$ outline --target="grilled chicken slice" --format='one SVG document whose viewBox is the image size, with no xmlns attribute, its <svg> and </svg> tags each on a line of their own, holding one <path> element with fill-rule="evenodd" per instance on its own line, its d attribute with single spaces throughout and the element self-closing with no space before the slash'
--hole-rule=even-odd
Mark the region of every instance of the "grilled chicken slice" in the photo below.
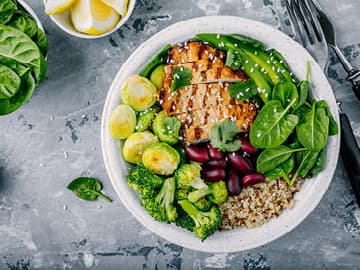
<svg viewBox="0 0 360 270">
<path fill-rule="evenodd" d="M 221 67 L 219 68 L 214 68 L 206 70 L 200 71 L 192 72 L 192 77 L 189 83 L 190 85 L 195 84 L 206 83 L 229 82 L 246 81 L 247 79 L 246 75 L 240 70 L 234 71 L 229 67 Z M 172 73 L 166 73 L 166 77 L 164 81 L 164 89 L 170 89 L 173 78 Z M 170 68 L 165 68 L 166 72 L 170 70 Z"/>
<path fill-rule="evenodd" d="M 183 44 L 177 45 L 170 49 L 168 56 L 168 63 L 173 65 L 180 64 L 190 63 L 198 61 L 202 59 L 208 59 L 211 61 L 217 61 L 218 58 L 223 59 L 225 58 L 225 53 L 210 46 L 210 45 L 195 41 L 190 41 Z"/>
</svg>

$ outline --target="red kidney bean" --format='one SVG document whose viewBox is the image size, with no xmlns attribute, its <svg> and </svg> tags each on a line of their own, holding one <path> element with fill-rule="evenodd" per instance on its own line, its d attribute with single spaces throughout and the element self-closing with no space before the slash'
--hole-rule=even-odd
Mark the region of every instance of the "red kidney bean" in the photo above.
<svg viewBox="0 0 360 270">
<path fill-rule="evenodd" d="M 241 190 L 241 185 L 240 176 L 238 172 L 234 169 L 230 169 L 228 172 L 227 181 L 227 187 L 229 195 L 233 196 L 236 195 L 240 194 Z"/>
<path fill-rule="evenodd" d="M 207 149 L 203 147 L 198 147 L 194 145 L 190 145 L 186 147 L 185 148 L 185 153 L 187 158 L 193 161 L 201 163 L 204 163 L 210 160 L 210 158 Z"/>
<path fill-rule="evenodd" d="M 250 154 L 250 155 L 255 154 L 259 151 L 257 148 L 253 147 L 247 139 L 243 138 L 239 138 L 239 139 L 241 142 L 241 151 Z"/>
<path fill-rule="evenodd" d="M 241 181 L 243 186 L 251 186 L 261 182 L 265 181 L 265 176 L 263 174 L 259 173 L 253 173 L 244 176 Z"/>
<path fill-rule="evenodd" d="M 247 132 L 243 134 L 243 136 L 245 139 L 249 139 L 249 132 Z"/>
<path fill-rule="evenodd" d="M 221 168 L 213 168 L 205 166 L 204 166 L 201 171 L 201 177 L 204 179 L 209 181 L 216 182 L 224 179 L 226 175 L 225 170 Z"/>
<path fill-rule="evenodd" d="M 230 152 L 232 153 L 228 153 L 227 157 L 230 164 L 232 166 L 242 173 L 247 174 L 253 171 L 253 167 L 251 163 L 248 159 L 243 157 L 241 153 L 237 152 Z"/>
<path fill-rule="evenodd" d="M 223 168 L 225 168 L 227 164 L 225 160 L 223 159 L 219 160 L 211 160 L 205 164 L 208 167 Z"/>
<path fill-rule="evenodd" d="M 223 152 L 218 149 L 214 147 L 209 143 L 208 145 L 207 143 L 207 146 L 210 158 L 214 160 L 221 160 L 223 158 L 224 154 Z"/>
</svg>

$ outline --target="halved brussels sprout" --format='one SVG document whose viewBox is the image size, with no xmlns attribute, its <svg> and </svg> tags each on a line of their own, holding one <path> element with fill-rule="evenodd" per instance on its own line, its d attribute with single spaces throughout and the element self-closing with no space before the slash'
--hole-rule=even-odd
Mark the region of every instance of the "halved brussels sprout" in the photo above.
<svg viewBox="0 0 360 270">
<path fill-rule="evenodd" d="M 179 131 L 181 124 L 179 120 L 174 117 L 169 117 L 166 112 L 167 111 L 160 111 L 154 120 L 152 126 L 153 132 L 158 136 L 160 141 L 165 142 L 172 145 L 177 143 L 179 139 Z"/>
<path fill-rule="evenodd" d="M 111 134 L 113 138 L 118 139 L 125 139 L 133 133 L 135 129 L 136 123 L 136 115 L 133 109 L 129 106 L 125 104 L 122 104 L 117 106 L 113 112 L 111 113 L 109 127 L 110 134 Z"/>
<path fill-rule="evenodd" d="M 157 89 L 148 79 L 135 74 L 127 79 L 125 85 L 122 90 L 121 95 L 122 99 L 124 103 L 129 105 L 136 111 L 143 111 L 151 107 L 156 101 L 156 97 Z"/>
<path fill-rule="evenodd" d="M 165 70 L 164 69 L 165 65 L 158 65 L 152 72 L 150 76 L 150 80 L 155 86 L 158 90 L 162 89 L 163 88 L 163 84 L 166 76 Z"/>
<path fill-rule="evenodd" d="M 154 106 L 138 114 L 138 118 L 136 126 L 136 131 L 144 131 L 148 130 L 151 126 L 157 112 L 161 109 L 156 106 Z"/>
<path fill-rule="evenodd" d="M 146 148 L 142 156 L 142 161 L 144 166 L 151 171 L 157 174 L 164 175 L 169 175 L 173 174 L 176 169 L 177 169 L 180 162 L 180 156 L 178 152 L 173 148 L 169 145 L 165 143 L 159 142 L 160 143 L 155 143 L 150 146 Z"/>
<path fill-rule="evenodd" d="M 146 132 L 136 132 L 130 135 L 126 140 L 123 146 L 123 147 L 122 151 L 124 159 L 128 162 L 137 164 L 141 163 L 144 150 L 152 144 L 158 142 L 158 138 L 152 133 L 148 131 L 144 131 Z"/>
</svg>

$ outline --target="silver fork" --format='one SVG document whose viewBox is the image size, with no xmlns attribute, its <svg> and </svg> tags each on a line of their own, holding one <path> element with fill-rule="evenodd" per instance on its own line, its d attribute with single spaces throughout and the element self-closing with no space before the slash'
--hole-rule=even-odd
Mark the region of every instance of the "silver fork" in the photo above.
<svg viewBox="0 0 360 270">
<path fill-rule="evenodd" d="M 358 72 L 345 58 L 341 52 L 337 47 L 335 41 L 335 33 L 330 22 L 326 16 L 312 0 L 285 0 L 286 6 L 293 29 L 295 35 L 295 39 L 305 47 L 323 69 L 326 67 L 328 56 L 328 45 L 333 48 L 344 68 L 350 74 L 348 78 L 353 84 L 353 90 L 359 99 L 359 86 L 351 80 L 351 72 L 353 72 L 353 77 Z M 359 206 L 360 206 L 360 150 L 358 146 L 349 121 L 347 117 L 339 107 L 341 127 L 341 155 L 355 195 Z M 324 36 L 323 27 L 331 27 L 331 29 L 326 29 L 327 33 L 327 38 Z M 323 20 L 322 23 L 318 20 L 318 15 Z"/>
</svg>

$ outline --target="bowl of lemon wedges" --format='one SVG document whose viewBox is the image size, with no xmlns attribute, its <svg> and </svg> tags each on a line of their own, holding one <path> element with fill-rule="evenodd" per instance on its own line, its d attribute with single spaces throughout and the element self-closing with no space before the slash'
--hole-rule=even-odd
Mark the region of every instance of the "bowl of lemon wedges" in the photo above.
<svg viewBox="0 0 360 270">
<path fill-rule="evenodd" d="M 44 0 L 45 6 L 45 13 L 64 31 L 74 36 L 87 39 L 91 39 L 103 37 L 109 35 L 118 29 L 128 20 L 134 8 L 136 0 Z"/>
</svg>

